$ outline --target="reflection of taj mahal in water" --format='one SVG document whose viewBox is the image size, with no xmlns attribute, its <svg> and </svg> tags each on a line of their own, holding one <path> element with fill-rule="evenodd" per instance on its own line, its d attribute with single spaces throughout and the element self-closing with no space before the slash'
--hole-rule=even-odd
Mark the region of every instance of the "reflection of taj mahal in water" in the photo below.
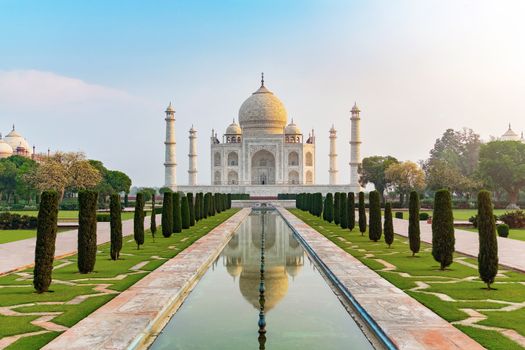
<svg viewBox="0 0 525 350">
<path fill-rule="evenodd" d="M 316 185 L 316 138 L 313 128 L 306 137 L 292 118 L 289 124 L 286 108 L 279 98 L 266 87 L 263 76 L 260 87 L 243 102 L 238 113 L 238 123 L 233 120 L 221 138 L 213 129 L 210 138 L 211 173 L 210 185 L 203 186 L 197 184 L 197 131 L 193 126 L 189 131 L 189 150 L 188 185 L 178 186 L 176 182 L 176 168 L 175 111 L 170 103 L 166 111 L 166 124 L 165 187 L 186 192 L 205 192 L 246 193 L 256 195 L 275 195 L 279 193 L 322 192 L 348 191 L 358 192 L 360 188 L 358 181 L 358 169 L 360 162 L 360 111 L 356 104 L 351 111 L 351 140 L 350 179 L 339 186 L 338 181 L 337 151 L 336 146 L 337 132 L 333 125 L 329 131 L 330 152 L 329 156 L 329 185 Z"/>
<path fill-rule="evenodd" d="M 265 234 L 265 281 L 266 285 L 265 304 L 265 310 L 270 310 L 285 296 L 288 290 L 288 279 L 293 278 L 297 275 L 304 263 L 304 251 L 285 222 L 281 220 L 276 220 L 276 213 L 268 213 L 264 215 L 254 212 L 239 229 L 244 232 L 234 235 L 222 253 L 224 263 L 229 274 L 234 278 L 239 280 L 239 287 L 243 296 L 254 308 L 259 309 L 259 292 L 261 257 L 261 238 L 263 227 Z"/>
</svg>

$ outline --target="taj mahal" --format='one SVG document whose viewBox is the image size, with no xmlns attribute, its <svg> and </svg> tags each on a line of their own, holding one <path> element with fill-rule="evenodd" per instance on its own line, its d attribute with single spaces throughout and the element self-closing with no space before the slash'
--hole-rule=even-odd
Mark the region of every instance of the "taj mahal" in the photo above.
<svg viewBox="0 0 525 350">
<path fill-rule="evenodd" d="M 313 191 L 325 193 L 337 191 L 358 192 L 361 188 L 359 184 L 358 169 L 360 162 L 360 148 L 361 144 L 359 131 L 360 111 L 355 103 L 351 111 L 351 152 L 350 171 L 351 175 L 349 180 L 338 183 L 337 147 L 336 149 L 337 133 L 333 125 L 329 132 L 330 149 L 329 184 L 321 185 L 316 183 L 316 136 L 313 129 L 305 136 L 293 119 L 289 122 L 286 108 L 283 103 L 266 85 L 262 73 L 260 87 L 241 104 L 238 114 L 238 123 L 234 120 L 226 128 L 221 138 L 216 131 L 212 129 L 210 138 L 211 172 L 210 185 L 197 184 L 197 131 L 194 126 L 189 130 L 188 183 L 183 185 L 176 184 L 176 171 L 177 165 L 175 131 L 175 112 L 171 102 L 165 112 L 166 130 L 165 153 L 165 187 L 185 192 L 202 192 L 245 193 L 254 196 L 275 196 L 280 193 L 298 193 L 306 191 Z"/>
</svg>

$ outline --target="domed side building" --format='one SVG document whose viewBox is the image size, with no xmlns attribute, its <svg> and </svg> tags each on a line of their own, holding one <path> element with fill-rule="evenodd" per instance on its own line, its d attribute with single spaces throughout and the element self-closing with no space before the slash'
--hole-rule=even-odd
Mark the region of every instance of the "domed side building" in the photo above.
<svg viewBox="0 0 525 350">
<path fill-rule="evenodd" d="M 287 111 L 279 98 L 264 85 L 263 78 L 260 87 L 249 97 L 242 104 L 239 110 L 238 118 L 239 124 L 234 120 L 227 128 L 220 141 L 216 132 L 212 130 L 211 141 L 211 184 L 216 185 L 286 185 L 315 184 L 315 137 L 313 131 L 305 139 L 299 127 L 292 121 L 288 123 Z"/>
<path fill-rule="evenodd" d="M 501 141 L 519 141 L 523 143 L 525 143 L 523 132 L 522 131 L 521 136 L 512 130 L 511 124 L 509 124 L 508 130 L 498 139 Z"/>
<path fill-rule="evenodd" d="M 15 126 L 13 125 L 12 129 L 3 139 L 0 133 L 0 158 L 6 158 L 13 155 L 18 155 L 26 157 L 32 157 L 33 153 L 29 144 L 25 138 L 15 130 Z"/>
</svg>

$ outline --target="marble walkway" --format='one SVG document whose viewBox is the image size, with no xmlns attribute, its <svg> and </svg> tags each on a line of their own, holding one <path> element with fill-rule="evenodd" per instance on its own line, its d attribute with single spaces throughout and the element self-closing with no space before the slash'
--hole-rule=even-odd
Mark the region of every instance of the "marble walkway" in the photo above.
<svg viewBox="0 0 525 350">
<path fill-rule="evenodd" d="M 66 349 L 73 350 L 88 349 L 92 350 L 109 349 L 132 349 L 143 348 L 153 335 L 159 332 L 188 294 L 201 276 L 214 261 L 242 221 L 249 215 L 252 209 L 246 208 L 238 212 L 187 248 L 110 301 L 48 344 L 42 349 L 49 350 L 61 350 Z"/>
<path fill-rule="evenodd" d="M 34 265 L 34 255 L 36 243 L 36 238 L 30 238 L 28 239 L 0 244 L 0 275 L 18 270 L 24 269 Z M 77 242 L 78 230 L 74 229 L 57 234 L 55 254 L 55 259 L 71 255 L 77 252 Z M 110 226 L 109 222 L 99 222 L 97 225 L 97 244 L 99 245 L 110 241 Z M 133 234 L 133 219 L 122 221 L 123 236 L 127 236 Z M 145 218 L 145 228 L 149 229 L 150 223 L 150 215 Z M 157 222 L 160 223 L 161 215 L 157 215 Z"/>
<path fill-rule="evenodd" d="M 341 282 L 357 301 L 377 323 L 390 339 L 399 349 L 408 350 L 440 350 L 444 349 L 453 350 L 467 349 L 471 350 L 484 349 L 479 344 L 414 299 L 367 267 L 351 255 L 347 253 L 301 220 L 283 208 L 278 208 L 282 215 L 310 246 L 330 270 Z"/>
<path fill-rule="evenodd" d="M 498 241 L 499 263 L 504 266 L 513 269 L 525 272 L 525 259 L 523 259 L 525 248 L 525 241 L 521 241 L 513 239 L 498 237 Z M 474 232 L 467 231 L 459 229 L 455 229 L 455 251 L 477 258 L 479 249 L 478 235 Z M 408 220 L 398 219 L 393 219 L 395 233 L 408 238 Z M 421 236 L 421 240 L 427 243 L 432 243 L 432 232 L 431 225 L 422 220 L 420 223 Z"/>
</svg>

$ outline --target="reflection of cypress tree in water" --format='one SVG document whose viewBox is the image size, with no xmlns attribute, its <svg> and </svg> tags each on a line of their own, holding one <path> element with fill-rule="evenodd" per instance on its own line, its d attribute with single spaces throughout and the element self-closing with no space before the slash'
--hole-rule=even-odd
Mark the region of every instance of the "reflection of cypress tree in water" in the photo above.
<svg viewBox="0 0 525 350">
<path fill-rule="evenodd" d="M 261 235 L 261 255 L 260 262 L 261 260 L 260 271 L 259 299 L 260 308 L 258 325 L 259 327 L 258 333 L 259 333 L 258 341 L 260 350 L 265 350 L 266 334 L 266 322 L 264 313 L 265 299 L 264 292 L 265 294 L 265 284 L 264 280 L 265 264 L 265 229 L 264 225 L 265 213 L 263 210 L 261 217 L 262 232 Z"/>
</svg>

